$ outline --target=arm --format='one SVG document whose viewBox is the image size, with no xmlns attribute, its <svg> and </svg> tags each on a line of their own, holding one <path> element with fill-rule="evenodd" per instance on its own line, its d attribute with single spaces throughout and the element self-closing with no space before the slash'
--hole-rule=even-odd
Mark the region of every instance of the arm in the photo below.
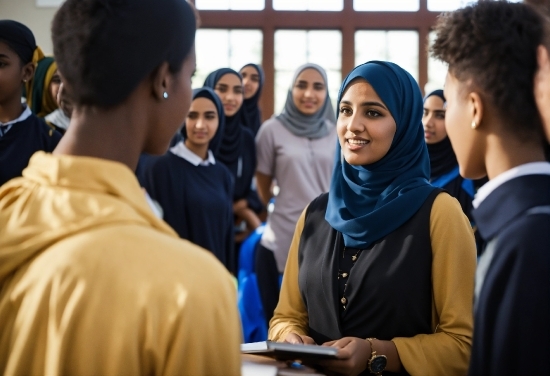
<svg viewBox="0 0 550 376">
<path fill-rule="evenodd" d="M 433 301 L 432 318 L 433 334 L 423 334 L 408 338 L 393 338 L 403 366 L 411 374 L 441 374 L 450 375 L 466 374 L 471 350 L 473 318 L 473 297 L 476 261 L 476 252 L 474 239 L 471 227 L 458 202 L 447 194 L 439 194 L 432 208 L 430 220 L 430 228 L 433 257 L 432 268 Z"/>
<path fill-rule="evenodd" d="M 298 277 L 299 268 L 298 263 L 298 252 L 300 239 L 303 229 L 307 207 L 302 213 L 297 223 L 293 239 L 291 244 L 283 278 L 279 301 L 270 324 L 268 336 L 270 340 L 282 342 L 286 339 L 287 335 L 292 333 L 303 336 L 307 336 L 308 330 L 308 314 L 299 290 Z"/>
<path fill-rule="evenodd" d="M 272 176 L 267 175 L 258 171 L 257 170 L 256 175 L 257 192 L 264 206 L 267 206 L 272 196 L 271 190 L 272 180 L 273 182 Z"/>
</svg>

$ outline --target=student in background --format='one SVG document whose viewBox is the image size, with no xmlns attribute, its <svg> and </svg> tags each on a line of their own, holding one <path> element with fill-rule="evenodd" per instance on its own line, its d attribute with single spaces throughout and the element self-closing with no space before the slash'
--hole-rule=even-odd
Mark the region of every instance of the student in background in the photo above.
<svg viewBox="0 0 550 376">
<path fill-rule="evenodd" d="M 30 29 L 21 23 L 10 20 L 0 20 L 0 185 L 15 177 L 20 176 L 23 170 L 27 165 L 31 156 L 38 150 L 52 152 L 62 136 L 47 126 L 45 122 L 32 113 L 30 108 L 26 105 L 21 103 L 23 85 L 30 82 L 35 72 L 37 58 L 41 54 Z"/>
<path fill-rule="evenodd" d="M 281 114 L 266 121 L 261 127 L 256 139 L 258 163 L 256 174 L 258 192 L 265 206 L 271 199 L 271 187 L 275 181 L 279 189 L 274 205 L 273 212 L 269 214 L 264 232 L 256 254 L 255 265 L 262 302 L 268 324 L 278 301 L 280 275 L 283 273 L 296 223 L 303 209 L 316 197 L 329 189 L 336 145 L 336 129 L 334 112 L 328 91 L 328 84 L 325 69 L 315 64 L 305 64 L 296 70 L 287 95 L 285 106 Z"/>
<path fill-rule="evenodd" d="M 407 72 L 393 63 L 373 61 L 356 67 L 342 83 L 337 102 L 339 111 L 337 123 L 338 141 L 330 190 L 311 202 L 298 221 L 285 269 L 280 299 L 270 326 L 269 339 L 294 343 L 315 343 L 338 348 L 338 359 L 321 363 L 331 372 L 348 375 L 389 372 L 414 375 L 464 375 L 467 369 L 471 346 L 473 287 L 476 258 L 474 239 L 469 222 L 454 198 L 429 184 L 429 159 L 422 129 L 422 97 L 417 83 Z"/>
<path fill-rule="evenodd" d="M 435 90 L 427 95 L 424 99 L 424 105 L 422 122 L 424 127 L 424 136 L 428 149 L 428 153 L 430 157 L 430 165 L 431 169 L 430 182 L 434 186 L 445 189 L 449 194 L 457 199 L 461 205 L 462 209 L 471 221 L 472 202 L 475 192 L 474 184 L 471 180 L 462 178 L 459 173 L 459 168 L 458 163 L 445 129 L 445 98 L 443 94 L 443 90 Z"/>
<path fill-rule="evenodd" d="M 140 182 L 150 196 L 161 205 L 163 213 L 163 218 L 181 237 L 210 251 L 229 269 L 234 265 L 234 244 L 232 203 L 233 193 L 232 177 L 228 169 L 221 163 L 217 163 L 213 153 L 219 148 L 225 122 L 223 107 L 217 95 L 209 88 L 194 89 L 193 100 L 183 130 L 184 140 L 180 141 L 163 156 L 149 159 L 139 177 Z"/>
<path fill-rule="evenodd" d="M 0 374 L 181 375 L 239 375 L 241 371 L 239 345 L 241 337 L 235 289 L 231 276 L 211 253 L 181 238 L 163 221 L 154 215 L 134 174 L 140 153 L 165 154 L 171 139 L 184 121 L 191 102 L 191 78 L 195 68 L 195 16 L 190 4 L 181 0 L 67 0 L 61 5 L 52 22 L 52 36 L 55 57 L 74 106 L 71 124 L 53 154 L 35 153 L 22 178 L 12 180 L 0 189 Z"/>
<path fill-rule="evenodd" d="M 45 57 L 42 52 L 38 49 L 38 59 L 35 72 L 34 77 L 25 84 L 27 104 L 33 113 L 39 117 L 43 118 L 54 111 L 58 108 L 57 98 L 58 92 L 61 82 L 61 78 L 58 71 L 56 62 L 53 57 Z"/>
<path fill-rule="evenodd" d="M 263 209 L 254 205 L 258 201 L 256 192 L 252 188 L 252 181 L 256 167 L 256 152 L 253 133 L 245 128 L 241 120 L 242 105 L 244 100 L 242 79 L 238 72 L 228 68 L 222 68 L 211 73 L 206 79 L 204 85 L 213 89 L 220 98 L 224 109 L 226 123 L 220 146 L 214 158 L 224 164 L 230 171 L 234 180 L 233 203 L 233 209 L 235 217 L 236 231 L 235 238 L 237 245 L 241 242 L 254 230 L 262 224 L 257 214 Z M 235 264 L 235 273 L 237 268 Z"/>
<path fill-rule="evenodd" d="M 250 63 L 242 67 L 239 73 L 240 73 L 243 82 L 244 98 L 243 107 L 241 120 L 243 125 L 252 132 L 255 137 L 262 123 L 261 112 L 258 104 L 264 84 L 264 73 L 262 69 L 259 65 Z"/>
<path fill-rule="evenodd" d="M 51 126 L 61 134 L 65 134 L 70 124 L 70 119 L 72 115 L 73 108 L 71 103 L 70 98 L 62 82 L 58 91 L 57 98 L 58 108 L 44 118 L 47 124 Z"/>
<path fill-rule="evenodd" d="M 537 69 L 537 47 L 542 43 L 544 20 L 526 4 L 502 2 L 480 2 L 449 14 L 439 20 L 436 28 L 437 36 L 432 48 L 432 55 L 449 65 L 445 86 L 445 96 L 447 100 L 446 128 L 459 162 L 461 175 L 473 179 L 488 175 L 489 181 L 477 191 L 472 215 L 482 236 L 488 243 L 478 263 L 475 292 L 475 322 L 470 375 L 550 375 L 550 324 L 548 320 L 550 312 L 550 164 L 544 161 L 543 132 L 534 97 L 533 79 Z"/>
</svg>

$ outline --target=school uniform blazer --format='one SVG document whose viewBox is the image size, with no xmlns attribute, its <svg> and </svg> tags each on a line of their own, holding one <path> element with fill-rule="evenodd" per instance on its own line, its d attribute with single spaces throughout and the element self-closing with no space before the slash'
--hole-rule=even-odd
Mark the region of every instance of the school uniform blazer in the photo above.
<svg viewBox="0 0 550 376">
<path fill-rule="evenodd" d="M 524 175 L 505 182 L 488 195 L 472 213 L 484 240 L 496 240 L 493 256 L 484 278 L 476 305 L 474 338 L 469 375 L 550 375 L 550 214 L 526 214 L 531 208 L 550 205 L 550 175 Z"/>
</svg>

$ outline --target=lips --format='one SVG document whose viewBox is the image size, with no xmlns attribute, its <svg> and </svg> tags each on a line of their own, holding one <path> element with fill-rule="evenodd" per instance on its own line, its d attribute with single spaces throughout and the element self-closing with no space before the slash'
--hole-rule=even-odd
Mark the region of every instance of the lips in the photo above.
<svg viewBox="0 0 550 376">
<path fill-rule="evenodd" d="M 346 144 L 349 150 L 354 151 L 360 150 L 361 149 L 367 145 L 370 144 L 370 140 L 366 140 L 361 138 L 350 138 L 346 139 Z"/>
</svg>

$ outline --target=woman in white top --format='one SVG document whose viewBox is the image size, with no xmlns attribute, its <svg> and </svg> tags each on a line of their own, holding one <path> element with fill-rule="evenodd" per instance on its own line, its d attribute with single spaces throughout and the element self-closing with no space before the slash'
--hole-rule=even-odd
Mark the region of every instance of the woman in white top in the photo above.
<svg viewBox="0 0 550 376">
<path fill-rule="evenodd" d="M 297 69 L 287 96 L 285 106 L 280 115 L 273 117 L 262 124 L 256 138 L 257 160 L 256 178 L 258 194 L 266 206 L 272 197 L 271 188 L 275 182 L 279 189 L 273 211 L 269 214 L 266 227 L 256 254 L 256 267 L 260 292 L 267 321 L 271 318 L 278 301 L 279 291 L 279 276 L 283 272 L 296 223 L 301 213 L 308 203 L 322 193 L 328 191 L 334 162 L 333 158 L 337 141 L 335 123 L 335 115 L 327 88 L 327 77 L 324 69 L 314 64 L 305 64 Z"/>
</svg>

